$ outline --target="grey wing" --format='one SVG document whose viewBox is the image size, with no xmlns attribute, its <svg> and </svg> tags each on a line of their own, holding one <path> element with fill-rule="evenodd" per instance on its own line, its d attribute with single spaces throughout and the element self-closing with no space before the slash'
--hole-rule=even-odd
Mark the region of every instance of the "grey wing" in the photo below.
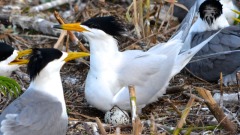
<svg viewBox="0 0 240 135">
<path fill-rule="evenodd" d="M 58 124 L 61 126 L 57 127 L 61 130 L 67 127 L 62 126 L 67 124 L 61 122 L 61 120 L 60 120 L 62 112 L 62 107 L 60 102 L 48 101 L 38 101 L 38 98 L 34 98 L 31 102 L 23 101 L 24 103 L 21 102 L 22 100 L 21 99 L 14 102 L 8 106 L 4 112 L 4 118 L 1 122 L 1 132 L 7 135 L 52 135 L 52 133 L 58 125 Z M 16 109 L 12 109 L 10 108 L 15 108 L 16 106 L 23 107 L 20 109 L 21 108 Z M 31 98 L 33 97 L 29 97 L 29 99 Z M 28 104 L 23 105 L 26 103 Z M 15 110 L 15 112 L 12 111 Z"/>
<path fill-rule="evenodd" d="M 208 81 L 218 81 L 220 73 L 221 72 L 225 75 L 230 74 L 235 71 L 239 66 L 240 68 L 240 52 L 232 52 L 234 53 L 218 55 L 207 59 L 188 64 L 187 67 L 191 72 L 200 77 Z M 219 52 L 236 50 L 240 48 L 240 27 L 238 26 L 231 26 L 224 29 L 217 35 L 204 47 L 194 56 L 200 56 L 208 54 L 211 54 Z M 192 47 L 195 46 L 203 40 L 207 38 L 216 32 L 217 31 L 206 31 L 208 32 L 197 33 L 193 34 L 192 44 L 191 42 Z"/>
</svg>

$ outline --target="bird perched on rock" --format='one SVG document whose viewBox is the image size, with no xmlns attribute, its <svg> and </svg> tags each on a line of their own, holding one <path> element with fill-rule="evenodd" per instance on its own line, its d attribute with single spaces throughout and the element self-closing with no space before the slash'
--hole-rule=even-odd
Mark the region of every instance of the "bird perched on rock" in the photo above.
<svg viewBox="0 0 240 135">
<path fill-rule="evenodd" d="M 60 74 L 60 69 L 67 61 L 75 59 L 80 57 L 89 56 L 88 53 L 75 52 L 71 53 L 62 52 L 58 50 L 48 48 L 50 49 L 33 49 L 27 68 L 28 73 L 30 76 L 31 82 L 29 88 L 24 93 L 5 108 L 0 116 L 1 127 L 1 131 L 0 135 L 66 135 L 68 120 L 63 92 L 63 89 Z"/>
<path fill-rule="evenodd" d="M 224 14 L 224 8 L 219 1 L 215 0 L 206 0 L 199 6 L 199 17 L 190 29 L 190 31 L 186 39 L 187 44 L 186 43 L 183 50 L 187 50 L 192 47 L 194 47 L 212 35 L 218 30 L 224 28 L 219 34 L 218 34 L 194 56 L 215 55 L 203 60 L 199 61 L 188 64 L 187 67 L 193 74 L 206 80 L 212 82 L 217 82 L 220 76 L 220 72 L 222 72 L 224 76 L 223 81 L 225 85 L 232 84 L 236 81 L 236 73 L 239 69 L 240 65 L 238 58 L 240 57 L 240 53 L 236 51 L 240 46 L 239 41 L 240 43 L 240 30 L 239 26 L 231 26 L 227 23 L 227 19 Z M 220 55 L 219 54 L 225 52 L 225 53 Z M 191 46 L 186 46 L 187 45 Z"/>
<path fill-rule="evenodd" d="M 21 65 L 27 62 L 29 60 L 23 59 L 17 59 L 19 58 L 26 55 L 30 53 L 32 51 L 28 50 L 20 51 L 14 50 L 14 48 L 7 44 L 2 42 L 0 42 L 0 76 L 10 76 L 13 71 L 18 69 Z"/>
<path fill-rule="evenodd" d="M 198 46 L 184 53 L 180 54 L 179 53 L 183 45 L 181 38 L 183 32 L 180 32 L 174 37 L 166 43 L 159 44 L 151 48 L 145 52 L 141 50 L 128 50 L 121 53 L 118 49 L 118 43 L 115 37 L 120 36 L 124 29 L 120 22 L 114 16 L 109 16 L 105 17 L 100 17 L 92 18 L 82 23 L 57 25 L 53 27 L 68 30 L 74 30 L 82 33 L 89 42 L 91 55 L 90 60 L 90 69 L 86 80 L 85 91 L 85 95 L 88 103 L 100 110 L 104 111 L 108 111 L 115 105 L 125 110 L 130 110 L 128 86 L 130 85 L 134 85 L 136 89 L 137 105 L 140 109 L 146 105 L 157 100 L 161 96 L 164 94 L 171 78 L 179 72 L 188 62 L 192 57 L 207 41 L 203 42 Z"/>
</svg>

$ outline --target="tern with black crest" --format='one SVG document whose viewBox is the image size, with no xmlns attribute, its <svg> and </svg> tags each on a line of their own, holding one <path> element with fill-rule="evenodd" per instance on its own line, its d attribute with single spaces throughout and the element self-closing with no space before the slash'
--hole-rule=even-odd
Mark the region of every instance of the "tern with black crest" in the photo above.
<svg viewBox="0 0 240 135">
<path fill-rule="evenodd" d="M 183 45 L 181 38 L 184 31 L 180 32 L 174 37 L 166 43 L 160 43 L 145 52 L 141 50 L 128 50 L 121 53 L 118 49 L 118 42 L 116 37 L 120 36 L 124 31 L 124 27 L 119 20 L 112 16 L 106 16 L 104 17 L 98 17 L 92 18 L 82 23 L 55 25 L 54 28 L 82 32 L 83 36 L 89 41 L 91 55 L 90 60 L 90 69 L 87 76 L 85 88 L 85 95 L 88 103 L 100 110 L 104 111 L 108 111 L 115 105 L 125 110 L 130 110 L 128 86 L 130 85 L 134 85 L 136 89 L 137 105 L 140 109 L 146 105 L 157 100 L 161 96 L 164 94 L 171 78 L 175 75 L 180 72 L 182 68 L 186 65 L 193 56 L 207 41 L 213 37 L 213 36 L 208 39 L 195 48 L 191 49 L 184 53 L 180 54 L 179 53 Z"/>
<path fill-rule="evenodd" d="M 228 19 L 224 14 L 224 7 L 220 2 L 222 1 L 214 0 L 205 0 L 200 6 L 198 11 L 199 13 L 199 17 L 190 29 L 190 31 L 187 36 L 186 43 L 182 51 L 187 50 L 191 48 L 196 46 L 203 41 L 220 29 L 223 29 L 208 43 L 194 56 L 200 56 L 198 57 L 209 55 L 210 57 L 206 59 L 188 64 L 187 67 L 192 73 L 199 77 L 211 82 L 216 82 L 219 80 L 221 71 L 223 74 L 223 82 L 225 85 L 236 84 L 236 74 L 240 69 L 240 63 L 238 59 L 240 56 L 240 52 L 238 51 L 240 47 L 240 30 L 239 26 L 230 26 Z M 233 11 L 230 12 L 234 13 Z"/>
<path fill-rule="evenodd" d="M 14 50 L 14 48 L 7 44 L 2 42 L 0 42 L 0 76 L 5 76 L 9 77 L 13 71 L 17 70 L 21 65 L 29 61 L 26 59 L 17 59 L 28 54 L 31 53 L 31 50 L 27 50 L 21 51 Z"/>
<path fill-rule="evenodd" d="M 90 55 L 87 53 L 77 52 L 65 53 L 67 52 L 62 52 L 56 49 L 47 48 L 45 49 L 40 49 L 34 48 L 32 52 L 28 65 L 27 70 L 30 76 L 31 82 L 29 88 L 19 97 L 3 110 L 2 114 L 0 115 L 1 129 L 0 135 L 66 135 L 67 127 L 68 123 L 68 119 L 64 97 L 63 93 L 63 89 L 60 74 L 60 70 L 63 65 L 68 61 L 78 58 L 88 56 Z"/>
</svg>

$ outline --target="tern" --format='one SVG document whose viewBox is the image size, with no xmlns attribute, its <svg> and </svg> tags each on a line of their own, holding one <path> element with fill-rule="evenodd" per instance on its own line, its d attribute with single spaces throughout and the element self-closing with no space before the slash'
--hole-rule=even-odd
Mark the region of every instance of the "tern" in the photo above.
<svg viewBox="0 0 240 135">
<path fill-rule="evenodd" d="M 30 53 L 31 51 L 32 50 L 28 50 L 20 51 L 14 50 L 14 48 L 7 44 L 2 42 L 0 42 L 0 76 L 4 76 L 9 77 L 13 71 L 17 70 L 20 66 L 28 61 L 29 60 L 23 59 L 18 59 Z"/>
<path fill-rule="evenodd" d="M 200 4 L 198 12 L 199 12 L 197 20 L 194 23 L 191 27 L 188 34 L 187 38 L 186 38 L 184 47 L 182 48 L 182 52 L 191 48 L 191 44 L 193 36 L 193 34 L 197 32 L 201 32 L 215 30 L 221 29 L 226 27 L 230 26 L 228 22 L 226 17 L 223 14 L 223 7 L 221 3 L 217 0 L 206 0 Z"/>
<path fill-rule="evenodd" d="M 219 29 L 224 29 L 218 34 L 199 51 L 194 57 L 207 55 L 212 56 L 204 60 L 193 62 L 187 65 L 187 67 L 192 73 L 201 78 L 207 81 L 212 82 L 217 82 L 220 77 L 220 72 L 224 73 L 223 74 L 223 82 L 225 86 L 236 83 L 236 74 L 239 70 L 240 66 L 240 62 L 237 60 L 240 56 L 240 52 L 238 52 L 240 46 L 239 41 L 240 43 L 240 30 L 239 26 L 231 26 L 227 23 L 227 19 L 224 14 L 224 6 L 220 6 L 220 2 L 216 0 L 205 0 L 200 6 L 198 12 L 199 12 L 199 16 L 196 21 L 190 29 L 187 38 L 185 42 L 187 42 L 181 51 L 186 50 L 197 45 L 215 33 Z"/>
<path fill-rule="evenodd" d="M 87 102 L 91 105 L 104 112 L 109 110 L 115 105 L 124 110 L 130 110 L 128 86 L 130 85 L 134 85 L 136 89 L 137 104 L 139 111 L 146 105 L 155 101 L 164 94 L 171 78 L 182 70 L 182 69 L 199 49 L 210 40 L 213 36 L 197 46 L 196 48 L 191 49 L 184 53 L 180 54 L 179 53 L 183 45 L 183 41 L 181 39 L 183 32 L 179 32 L 177 35 L 167 42 L 158 44 L 145 52 L 141 50 L 128 50 L 121 53 L 118 49 L 118 44 L 116 36 L 120 36 L 124 29 L 119 20 L 112 16 L 107 16 L 103 17 L 92 18 L 80 24 L 80 23 L 58 25 L 52 26 L 55 28 L 67 30 L 72 30 L 82 32 L 83 36 L 89 41 L 91 55 L 90 60 L 90 69 L 87 76 L 85 87 L 85 95 Z"/>
<path fill-rule="evenodd" d="M 231 11 L 234 10 L 239 10 L 240 6 L 240 5 L 238 1 L 239 0 L 220 0 L 220 2 L 223 6 L 223 13 L 226 18 L 227 19 L 229 24 L 232 25 L 234 21 L 233 20 L 232 18 L 235 17 L 237 17 L 237 14 Z M 187 11 L 186 11 L 181 8 L 177 6 L 175 6 L 174 9 L 174 13 L 173 15 L 177 17 L 180 21 L 184 19 L 187 13 Z M 188 8 L 189 9 L 193 6 L 196 1 L 200 7 L 200 4 L 205 1 L 203 0 L 178 0 L 178 3 L 182 4 Z"/>
<path fill-rule="evenodd" d="M 0 135 L 66 135 L 68 120 L 63 92 L 63 89 L 60 74 L 60 70 L 63 65 L 68 61 L 78 58 L 88 56 L 90 55 L 88 53 L 78 52 L 69 52 L 71 53 L 62 52 L 56 49 L 50 48 L 40 49 L 34 48 L 36 49 L 32 49 L 32 53 L 27 67 L 27 71 L 30 76 L 31 82 L 29 87 L 24 93 L 5 108 L 0 116 L 1 127 L 1 131 Z"/>
</svg>

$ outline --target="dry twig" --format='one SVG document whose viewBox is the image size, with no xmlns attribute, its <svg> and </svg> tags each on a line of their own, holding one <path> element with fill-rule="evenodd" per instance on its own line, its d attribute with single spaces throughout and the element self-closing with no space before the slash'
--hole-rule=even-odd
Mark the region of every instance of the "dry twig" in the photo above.
<svg viewBox="0 0 240 135">
<path fill-rule="evenodd" d="M 237 129 L 235 124 L 233 123 L 227 118 L 222 109 L 221 109 L 213 98 L 210 92 L 210 91 L 207 90 L 203 88 L 197 87 L 196 88 L 196 89 L 200 95 L 204 98 L 205 102 L 209 109 L 212 113 L 219 123 L 225 130 L 229 131 L 233 134 L 235 134 Z"/>
<path fill-rule="evenodd" d="M 107 134 L 99 118 L 97 116 L 95 119 L 97 123 L 98 127 L 99 128 L 102 135 L 107 135 Z"/>
<path fill-rule="evenodd" d="M 73 43 L 79 45 L 80 49 L 85 52 L 89 52 L 80 42 L 77 38 L 71 31 L 67 31 L 67 33 L 68 33 L 70 38 Z M 60 24 L 65 24 L 65 21 L 64 20 L 57 11 L 54 11 L 54 15 L 55 17 L 59 23 Z"/>
</svg>

